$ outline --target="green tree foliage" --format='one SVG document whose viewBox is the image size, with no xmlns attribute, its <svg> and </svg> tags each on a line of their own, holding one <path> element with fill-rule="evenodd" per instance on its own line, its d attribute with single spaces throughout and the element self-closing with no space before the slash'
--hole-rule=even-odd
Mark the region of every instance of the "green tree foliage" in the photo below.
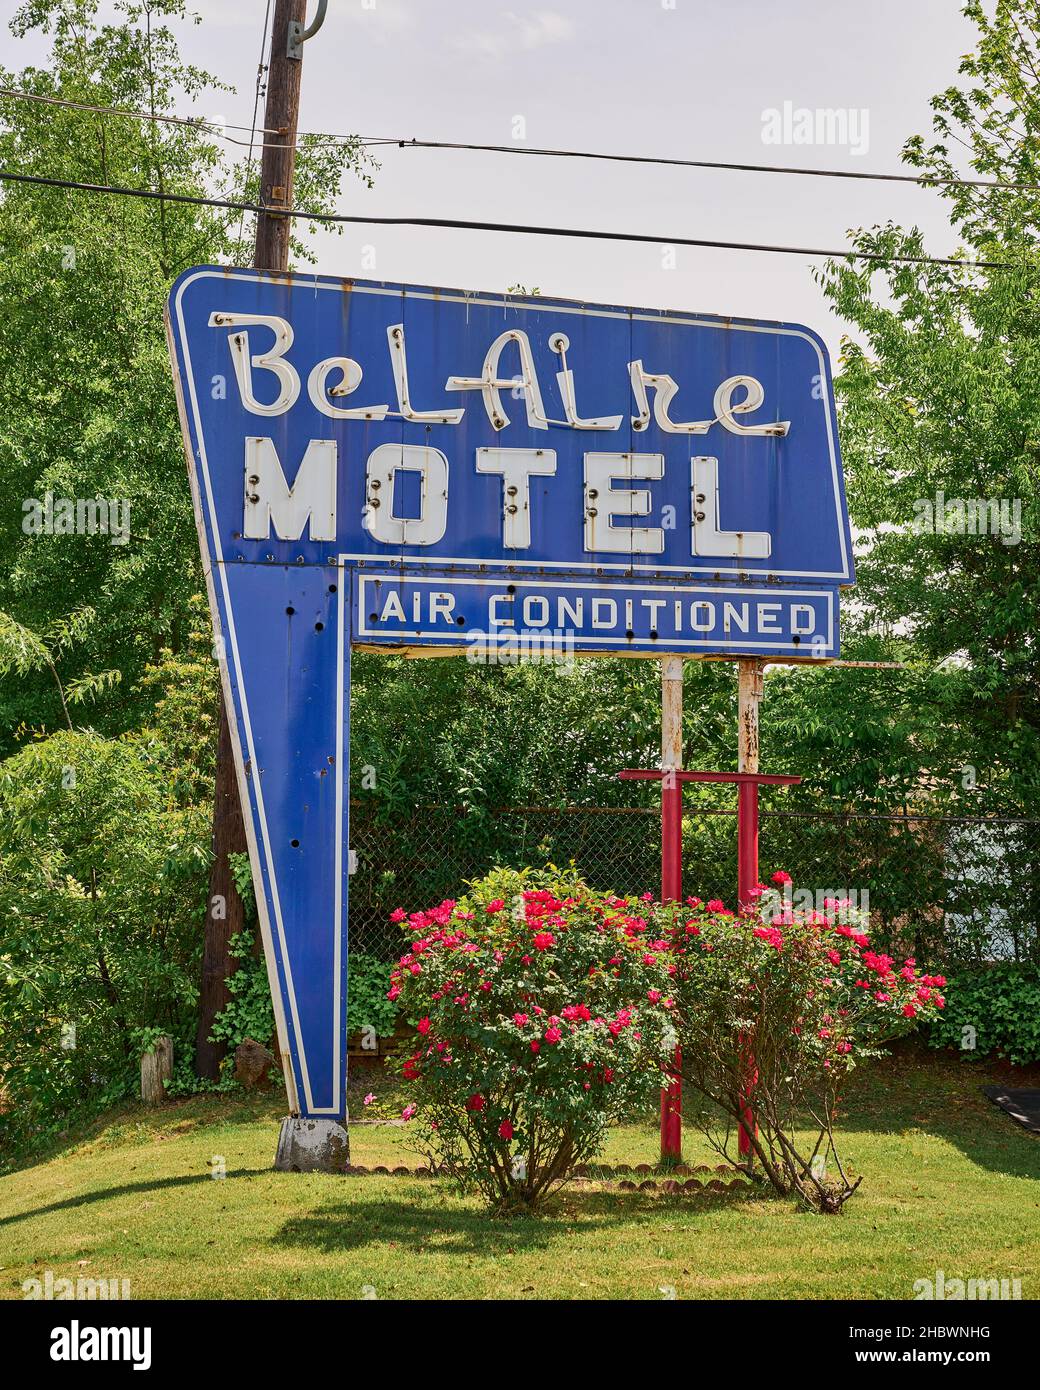
<svg viewBox="0 0 1040 1390">
<path fill-rule="evenodd" d="M 65 731 L 26 745 L 0 771 L 0 1150 L 57 1127 L 70 1110 L 89 1098 L 116 1097 L 134 1085 L 137 1067 L 136 1029 L 159 1026 L 179 1039 L 190 1031 L 197 977 L 208 823 L 204 807 L 179 807 L 170 790 L 173 767 L 161 742 L 145 735 L 108 740 L 91 731 Z"/>
<path fill-rule="evenodd" d="M 5 183 L 0 193 L 0 368 L 7 402 L 0 446 L 0 777 L 0 1134 L 10 1147 L 58 1125 L 71 1108 L 135 1087 L 140 1042 L 160 1027 L 186 1048 L 193 1032 L 209 845 L 217 683 L 183 451 L 163 326 L 163 309 L 171 280 L 193 263 L 249 263 L 253 231 L 250 219 L 221 209 Z M 0 72 L 0 84 L 40 100 L 0 96 L 0 164 L 28 175 L 256 201 L 260 161 L 228 157 L 219 140 L 206 129 L 72 108 L 55 102 L 181 115 L 227 89 L 179 58 L 174 28 L 188 17 L 180 0 L 117 3 L 115 22 L 102 22 L 98 0 L 35 0 L 21 8 L 11 26 L 15 38 L 42 30 L 52 43 L 47 65 Z M 304 141 L 297 163 L 294 201 L 314 211 L 330 208 L 347 169 L 364 175 L 358 144 Z M 39 523 L 46 497 L 120 503 L 118 534 L 49 534 Z M 308 246 L 296 239 L 292 254 L 308 260 Z"/>
<path fill-rule="evenodd" d="M 202 587 L 196 537 L 163 326 L 163 306 L 172 279 L 191 264 L 251 261 L 251 220 L 228 210 L 7 184 L 0 198 L 0 361 L 5 387 L 5 423 L 0 439 L 0 471 L 8 504 L 0 513 L 0 604 L 30 628 L 42 630 L 77 607 L 89 606 L 95 618 L 63 660 L 62 677 L 84 665 L 123 673 L 118 699 L 97 702 L 96 719 L 106 733 L 135 726 L 149 706 L 137 679 L 165 646 L 178 653 L 185 639 L 188 598 Z M 17 72 L 0 67 L 0 84 L 46 98 L 146 112 L 178 113 L 227 90 L 204 72 L 181 61 L 171 24 L 185 20 L 182 0 L 117 4 L 118 23 L 100 23 L 97 0 L 40 0 L 22 7 L 11 26 L 16 37 L 41 29 L 52 36 L 50 64 Z M 0 97 L 0 164 L 26 174 L 184 194 L 250 199 L 257 197 L 258 160 L 232 162 L 208 130 Z M 116 500 L 129 504 L 129 538 L 122 544 L 107 534 L 27 534 L 25 503 L 55 498 Z M 298 160 L 294 197 L 302 206 L 321 211 L 333 203 L 345 169 L 361 169 L 358 146 L 305 143 Z M 7 742 L 20 722 L 53 725 L 61 720 L 53 684 L 42 678 L 0 686 L 0 727 Z M 308 256 L 305 244 L 294 241 L 296 258 Z"/>
<path fill-rule="evenodd" d="M 955 756 L 978 769 L 978 782 L 1008 809 L 1032 808 L 1040 775 L 1040 695 L 1036 619 L 1040 596 L 1036 512 L 1040 439 L 1040 260 L 1036 245 L 1040 167 L 1040 9 L 1034 0 L 1000 0 L 992 10 L 973 0 L 963 9 L 979 28 L 978 47 L 961 62 L 962 85 L 953 85 L 933 99 L 933 139 L 911 138 L 904 157 L 936 182 L 968 257 L 999 267 L 832 263 L 820 277 L 826 295 L 858 332 L 844 342 L 838 387 L 852 520 L 867 534 L 856 593 L 859 625 L 892 638 L 902 634 L 909 652 L 935 674 L 926 684 L 930 710 Z M 998 534 L 957 534 L 958 518 L 948 501 L 1000 499 L 1021 509 L 1021 540 Z M 855 232 L 854 245 L 883 257 L 924 254 L 921 233 L 889 224 Z M 964 175 L 1026 186 L 995 190 L 938 184 Z M 940 492 L 943 529 L 925 530 L 936 503 Z"/>
</svg>

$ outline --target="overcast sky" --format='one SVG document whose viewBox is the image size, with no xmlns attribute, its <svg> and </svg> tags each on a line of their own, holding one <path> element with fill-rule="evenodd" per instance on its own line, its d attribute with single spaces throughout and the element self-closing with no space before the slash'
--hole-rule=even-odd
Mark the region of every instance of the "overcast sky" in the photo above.
<svg viewBox="0 0 1040 1390">
<path fill-rule="evenodd" d="M 910 134 L 930 132 L 929 99 L 955 79 L 958 58 L 972 46 L 972 30 L 954 0 L 632 0 L 551 0 L 533 5 L 466 0 L 332 0 L 323 30 L 306 47 L 300 127 L 310 130 L 578 149 L 856 170 L 898 171 L 900 146 Z M 383 149 L 373 191 L 351 182 L 340 191 L 341 211 L 528 223 L 839 248 L 849 227 L 893 220 L 923 227 L 930 252 L 944 255 L 956 244 L 937 194 L 907 186 L 829 179 L 644 167 L 474 153 Z M 670 269 L 662 247 L 464 231 L 350 226 L 340 238 L 321 234 L 318 267 L 321 272 L 497 292 L 517 282 L 559 297 L 797 321 L 814 326 L 835 349 L 841 329 L 813 281 L 807 258 L 678 247 Z M 250 124 L 265 0 L 205 0 L 202 26 L 183 28 L 183 53 L 235 87 L 236 93 L 212 102 L 207 113 Z M 842 109 L 855 114 L 848 144 L 765 144 L 764 111 Z M 44 56 L 41 42 L 4 40 L 5 62 L 14 68 Z M 4 25 L 18 6 L 0 0 Z"/>
</svg>

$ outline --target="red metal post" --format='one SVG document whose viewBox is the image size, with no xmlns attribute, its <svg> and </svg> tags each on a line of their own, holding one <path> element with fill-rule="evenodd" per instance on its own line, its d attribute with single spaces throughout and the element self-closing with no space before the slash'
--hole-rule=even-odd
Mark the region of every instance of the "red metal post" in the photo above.
<svg viewBox="0 0 1040 1390">
<path fill-rule="evenodd" d="M 750 893 L 758 884 L 758 783 L 749 781 L 741 783 L 738 790 L 737 834 L 738 838 L 738 903 L 743 910 L 750 910 L 756 902 Z M 747 1160 L 752 1156 L 751 1136 L 756 1130 L 754 1113 L 749 1100 L 758 1074 L 750 1050 L 747 1057 L 747 1086 L 741 1097 L 742 1120 L 738 1132 L 738 1151 L 741 1158 Z"/>
<path fill-rule="evenodd" d="M 663 774 L 661 808 L 662 817 L 661 902 L 680 901 L 682 894 L 682 846 L 681 842 L 682 804 L 681 784 L 673 769 Z"/>
<path fill-rule="evenodd" d="M 678 774 L 682 766 L 682 691 L 683 663 L 680 657 L 669 656 L 662 659 L 662 727 L 661 750 L 662 774 L 662 869 L 661 902 L 682 901 L 682 789 Z M 660 1124 L 661 1159 L 667 1162 L 678 1162 L 682 1156 L 682 1108 L 681 1051 L 676 1047 L 672 1077 L 661 1093 Z"/>
<path fill-rule="evenodd" d="M 758 785 L 762 784 L 787 786 L 800 783 L 800 776 L 764 774 L 749 770 L 732 773 L 698 772 L 670 769 L 662 771 L 627 769 L 618 774 L 623 780 L 660 780 L 662 784 L 662 901 L 681 900 L 681 789 L 684 781 L 738 784 L 738 903 L 750 907 L 755 902 L 750 892 L 758 882 Z M 661 1150 L 663 1159 L 681 1158 L 681 1082 L 676 1079 L 661 1094 Z M 748 1055 L 748 1094 L 738 1135 L 739 1152 L 746 1157 L 751 1151 L 749 1134 L 753 1131 L 754 1118 L 749 1096 L 756 1078 L 753 1056 Z M 675 1077 L 681 1076 L 681 1052 L 676 1048 Z"/>
<path fill-rule="evenodd" d="M 758 885 L 759 871 L 758 840 L 759 836 L 758 811 L 758 782 L 749 782 L 739 784 L 738 795 L 737 828 L 738 844 L 738 903 L 742 908 L 749 909 L 755 905 L 752 890 Z"/>
<path fill-rule="evenodd" d="M 661 902 L 680 901 L 682 894 L 682 788 L 675 771 L 668 771 L 662 777 L 662 877 Z M 661 1090 L 660 1116 L 661 1160 L 678 1161 L 682 1156 L 682 1113 L 681 1050 L 676 1048 L 674 1056 L 674 1072 L 670 1083 Z"/>
<path fill-rule="evenodd" d="M 743 658 L 738 665 L 738 771 L 745 774 L 759 774 L 759 706 L 764 690 L 764 668 L 761 661 Z M 738 906 L 748 912 L 755 905 L 751 893 L 758 883 L 758 783 L 749 781 L 740 783 L 738 794 Z M 758 1075 L 752 1050 L 749 1046 L 746 1050 L 746 1084 L 741 1093 L 741 1122 L 738 1129 L 738 1154 L 749 1163 L 753 1156 L 751 1137 L 757 1131 L 751 1100 Z"/>
</svg>

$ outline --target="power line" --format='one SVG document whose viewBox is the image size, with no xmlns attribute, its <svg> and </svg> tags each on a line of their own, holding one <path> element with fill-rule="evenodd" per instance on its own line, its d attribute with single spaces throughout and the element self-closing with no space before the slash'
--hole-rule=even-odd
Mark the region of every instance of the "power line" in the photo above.
<svg viewBox="0 0 1040 1390">
<path fill-rule="evenodd" d="M 74 110 L 110 116 L 117 116 L 174 125 L 214 134 L 235 144 L 252 147 L 251 141 L 256 132 L 256 127 L 209 121 L 203 118 L 188 118 L 171 115 L 98 105 L 18 90 L 0 86 L 0 97 L 24 100 Z M 225 133 L 229 130 L 250 133 L 251 140 L 240 140 Z M 282 133 L 260 128 L 261 134 L 277 134 Z"/>
<path fill-rule="evenodd" d="M 234 144 L 254 150 L 256 134 L 284 136 L 285 132 L 254 124 L 249 126 L 199 117 L 185 117 L 82 102 L 0 86 L 0 97 L 30 101 L 82 112 L 169 124 L 213 135 Z M 320 133 L 298 132 L 298 140 L 304 138 L 317 143 L 332 143 L 350 146 L 400 144 L 399 140 L 381 138 L 366 140 L 351 136 L 339 136 Z M 262 142 L 260 148 L 287 148 L 286 144 L 275 141 Z M 226 133 L 231 130 L 250 134 L 250 140 L 239 139 Z"/>
<path fill-rule="evenodd" d="M 909 183 L 924 187 L 959 186 L 1011 191 L 1027 191 L 1040 192 L 1040 184 L 977 179 L 846 170 L 673 158 L 539 147 L 436 141 L 416 139 L 397 140 L 382 138 L 364 141 L 371 144 L 396 145 L 400 148 L 417 148 L 485 152 L 559 158 L 731 171 Z"/>
<path fill-rule="evenodd" d="M 259 104 L 264 75 L 266 68 L 264 60 L 267 52 L 267 37 L 269 25 L 271 0 L 266 0 L 265 15 L 254 94 L 254 101 L 246 168 L 246 187 L 252 172 L 254 148 L 257 129 Z M 240 217 L 238 239 L 241 243 L 244 228 L 245 212 Z"/>
<path fill-rule="evenodd" d="M 370 216 L 315 212 L 239 201 L 75 181 L 0 170 L 0 181 L 103 194 L 220 208 L 337 224 L 393 225 L 559 237 L 795 255 L 888 263 L 949 266 L 970 269 L 1027 269 L 1023 263 L 868 252 L 727 241 L 637 233 L 438 218 Z"/>
<path fill-rule="evenodd" d="M 839 169 L 677 158 L 661 156 L 471 142 L 455 142 L 384 136 L 344 136 L 321 132 L 299 132 L 297 138 L 336 144 L 493 153 L 709 170 L 904 183 L 926 188 L 965 187 L 1003 191 L 1040 192 L 1040 183 Z M 229 130 L 278 136 L 285 132 L 223 122 L 217 123 L 201 118 L 181 117 L 85 103 L 0 87 L 0 96 L 39 102 L 95 113 L 163 122 L 205 131 L 244 147 L 252 143 L 226 134 Z"/>
</svg>

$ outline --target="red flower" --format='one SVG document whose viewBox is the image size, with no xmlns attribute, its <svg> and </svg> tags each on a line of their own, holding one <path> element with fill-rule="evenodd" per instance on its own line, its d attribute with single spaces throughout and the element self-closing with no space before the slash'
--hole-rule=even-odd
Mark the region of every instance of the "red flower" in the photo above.
<svg viewBox="0 0 1040 1390">
<path fill-rule="evenodd" d="M 771 877 L 771 881 L 777 884 L 786 884 L 792 882 L 791 876 L 783 870 L 777 870 Z"/>
<path fill-rule="evenodd" d="M 545 932 L 536 934 L 532 941 L 537 950 L 546 950 L 551 948 L 555 943 L 555 939 L 551 933 Z"/>
<path fill-rule="evenodd" d="M 554 1025 L 547 1029 L 544 1036 L 546 1042 L 550 1044 L 558 1043 L 562 1037 L 562 1033 L 560 1029 Z"/>
<path fill-rule="evenodd" d="M 390 921 L 396 923 L 400 922 L 405 920 L 407 915 L 404 909 L 399 907 L 390 914 Z"/>
<path fill-rule="evenodd" d="M 540 1044 L 536 1041 L 532 1041 L 530 1044 L 530 1049 L 532 1053 L 537 1053 L 540 1049 Z"/>
<path fill-rule="evenodd" d="M 485 1108 L 486 1102 L 484 1097 L 479 1093 L 475 1093 L 470 1096 L 466 1102 L 466 1110 L 472 1112 L 481 1112 Z"/>
<path fill-rule="evenodd" d="M 724 904 L 722 900 L 716 898 L 709 901 L 706 906 L 709 911 L 714 912 L 720 912 L 724 910 Z"/>
<path fill-rule="evenodd" d="M 500 1124 L 498 1131 L 499 1137 L 507 1142 L 512 1139 L 514 1134 L 514 1128 L 510 1121 L 506 1120 Z"/>
<path fill-rule="evenodd" d="M 402 1071 L 403 1078 L 408 1081 L 412 1081 L 418 1078 L 419 1072 L 418 1063 L 422 1054 L 418 1052 L 406 1060 L 403 1066 Z"/>
<path fill-rule="evenodd" d="M 503 899 L 495 899 L 487 904 L 485 911 L 489 914 L 494 914 L 502 911 L 506 905 Z"/>
<path fill-rule="evenodd" d="M 431 1026 L 431 1021 L 428 1016 L 418 1020 L 420 1021 L 416 1024 L 418 1033 L 424 1036 L 429 1033 Z"/>
</svg>

